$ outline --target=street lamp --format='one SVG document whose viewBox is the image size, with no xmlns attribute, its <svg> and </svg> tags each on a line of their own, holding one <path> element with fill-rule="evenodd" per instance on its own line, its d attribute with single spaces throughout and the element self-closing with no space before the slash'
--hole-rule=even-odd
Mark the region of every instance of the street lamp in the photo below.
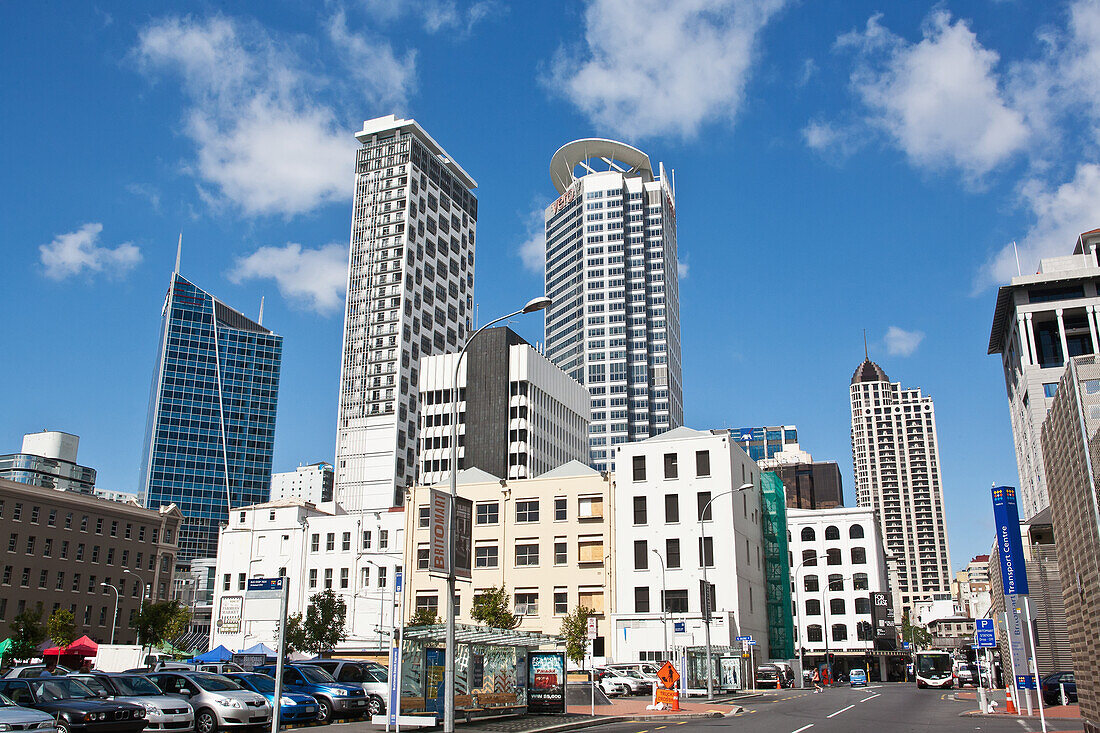
<svg viewBox="0 0 1100 733">
<path fill-rule="evenodd" d="M 495 324 L 518 315 L 533 313 L 547 309 L 552 303 L 552 299 L 544 295 L 531 300 L 521 309 L 492 320 L 469 335 L 457 357 L 452 385 L 452 409 L 448 508 L 452 523 L 447 532 L 446 550 L 450 570 L 447 579 L 447 589 L 450 602 L 447 615 L 445 655 L 444 716 L 444 733 L 455 733 L 455 659 L 456 655 L 454 610 L 456 594 L 456 580 L 454 564 L 455 541 L 453 523 L 455 500 L 457 495 L 458 441 L 458 419 L 459 399 L 458 379 L 463 357 L 470 345 L 481 332 Z"/>
<path fill-rule="evenodd" d="M 818 559 L 817 551 L 811 551 L 812 555 L 804 556 L 802 561 L 795 566 L 793 574 L 794 575 L 795 591 L 797 594 L 798 582 L 798 571 L 812 561 L 815 567 Z M 800 633 L 799 658 L 802 678 L 800 687 L 805 689 L 805 659 L 803 641 L 809 642 L 801 638 Z M 826 660 L 828 645 L 827 635 L 823 627 L 823 638 L 825 639 L 826 651 Z M 801 617 L 806 618 L 803 607 Z M 807 621 L 807 634 L 808 632 L 808 619 Z"/>
<path fill-rule="evenodd" d="M 706 657 L 707 700 L 713 700 L 712 647 L 711 643 L 710 622 L 711 612 L 710 608 L 711 596 L 707 575 L 706 538 L 704 518 L 708 516 L 708 512 L 714 500 L 725 495 L 729 495 L 754 488 L 754 483 L 745 483 L 735 489 L 723 491 L 711 497 L 700 513 L 698 521 L 702 540 L 701 555 L 703 570 L 704 596 L 703 600 L 707 607 L 703 609 L 703 616 L 705 631 Z"/>
<path fill-rule="evenodd" d="M 143 611 L 144 601 L 146 589 L 146 583 L 140 576 L 128 569 L 124 569 L 122 573 L 133 575 L 141 585 L 141 589 L 139 599 L 139 616 Z M 140 632 L 137 633 L 137 643 L 141 645 Z"/>
<path fill-rule="evenodd" d="M 662 592 L 661 596 L 662 604 L 661 616 L 662 620 L 662 626 L 664 638 L 663 655 L 668 655 L 669 651 L 667 629 L 667 595 L 665 573 L 665 563 L 658 549 L 654 548 L 650 551 L 655 554 L 660 561 L 662 574 Z"/>
<path fill-rule="evenodd" d="M 115 601 L 114 614 L 112 618 L 112 624 L 111 639 L 110 643 L 114 645 L 119 602 L 119 592 L 118 588 L 111 584 L 106 582 L 101 582 L 100 586 L 111 588 L 115 594 Z"/>
</svg>

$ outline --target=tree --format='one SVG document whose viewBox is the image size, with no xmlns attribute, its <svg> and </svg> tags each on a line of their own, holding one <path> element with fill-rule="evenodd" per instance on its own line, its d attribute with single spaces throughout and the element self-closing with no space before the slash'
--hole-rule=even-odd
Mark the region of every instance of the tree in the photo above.
<svg viewBox="0 0 1100 733">
<path fill-rule="evenodd" d="M 435 608 L 425 607 L 419 607 L 412 615 L 407 625 L 411 627 L 416 626 L 432 625 L 439 622 L 439 618 Z"/>
<path fill-rule="evenodd" d="M 306 612 L 303 628 L 305 634 L 306 650 L 318 654 L 332 650 L 337 644 L 345 638 L 346 616 L 346 605 L 342 598 L 329 589 L 312 596 Z"/>
<path fill-rule="evenodd" d="M 48 618 L 46 624 L 47 635 L 59 649 L 63 649 L 75 641 L 75 618 L 70 610 L 58 607 Z"/>
<path fill-rule="evenodd" d="M 520 623 L 522 617 L 512 613 L 510 609 L 510 596 L 503 587 L 498 588 L 494 586 L 474 597 L 471 613 L 471 617 L 474 621 L 490 627 L 508 630 L 516 628 Z"/>
<path fill-rule="evenodd" d="M 291 653 L 305 651 L 308 645 L 308 641 L 306 635 L 303 621 L 303 617 L 301 613 L 293 613 L 288 618 L 284 636 L 285 656 Z"/>
<path fill-rule="evenodd" d="M 146 603 L 133 620 L 133 626 L 144 643 L 151 645 L 168 642 L 185 634 L 191 619 L 191 611 L 183 604 L 177 600 L 153 602 Z"/>
<path fill-rule="evenodd" d="M 567 658 L 577 664 L 583 664 L 589 641 L 587 637 L 587 623 L 589 618 L 595 614 L 593 610 L 584 606 L 578 606 L 563 618 L 561 624 L 561 634 L 566 642 L 566 650 Z"/>
<path fill-rule="evenodd" d="M 10 624 L 12 643 L 10 653 L 13 660 L 21 661 L 32 659 L 38 655 L 37 648 L 46 638 L 46 630 L 41 621 L 42 613 L 42 607 L 40 603 L 33 609 L 28 609 L 15 616 Z"/>
<path fill-rule="evenodd" d="M 923 627 L 911 623 L 908 611 L 904 611 L 903 615 L 901 629 L 902 641 L 907 641 L 911 643 L 913 647 L 926 648 L 931 645 L 933 637 L 931 633 Z"/>
</svg>

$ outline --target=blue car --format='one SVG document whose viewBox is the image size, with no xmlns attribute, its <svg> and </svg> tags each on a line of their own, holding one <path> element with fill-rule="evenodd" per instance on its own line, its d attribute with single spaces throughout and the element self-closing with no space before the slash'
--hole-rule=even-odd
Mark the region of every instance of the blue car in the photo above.
<svg viewBox="0 0 1100 733">
<path fill-rule="evenodd" d="M 859 686 L 866 686 L 868 683 L 867 674 L 865 670 L 858 668 L 850 670 L 849 675 L 849 682 L 852 687 Z"/>
<path fill-rule="evenodd" d="M 331 723 L 334 718 L 360 718 L 368 712 L 368 703 L 366 695 L 361 685 L 340 683 L 324 670 L 315 666 L 309 665 L 285 664 L 283 671 L 283 687 L 285 691 L 311 696 L 317 700 L 318 706 L 317 722 L 323 724 Z M 276 669 L 274 664 L 268 664 L 253 670 L 259 673 L 274 678 Z"/>
<path fill-rule="evenodd" d="M 281 723 L 301 723 L 312 722 L 317 719 L 319 710 L 318 701 L 311 696 L 283 690 L 281 695 L 280 716 Z M 274 707 L 275 680 L 266 674 L 246 673 L 229 673 L 222 675 L 236 682 L 246 689 L 263 695 Z"/>
</svg>

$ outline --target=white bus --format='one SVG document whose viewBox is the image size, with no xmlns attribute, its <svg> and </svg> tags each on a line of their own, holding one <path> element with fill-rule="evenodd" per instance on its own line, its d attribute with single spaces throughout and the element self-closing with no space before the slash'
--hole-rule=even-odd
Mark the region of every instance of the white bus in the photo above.
<svg viewBox="0 0 1100 733">
<path fill-rule="evenodd" d="M 917 687 L 950 688 L 954 687 L 953 664 L 953 659 L 950 653 L 941 651 L 921 651 L 914 654 L 914 671 Z"/>
</svg>

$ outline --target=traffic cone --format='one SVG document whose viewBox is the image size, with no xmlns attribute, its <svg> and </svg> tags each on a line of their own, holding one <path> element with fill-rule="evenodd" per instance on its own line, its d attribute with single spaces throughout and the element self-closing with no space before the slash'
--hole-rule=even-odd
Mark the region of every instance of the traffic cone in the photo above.
<svg viewBox="0 0 1100 733">
<path fill-rule="evenodd" d="M 1005 712 L 1009 714 L 1017 714 L 1017 709 L 1015 705 L 1011 688 L 1006 688 L 1006 705 Z"/>
<path fill-rule="evenodd" d="M 671 711 L 680 711 L 679 700 L 679 694 L 678 690 L 674 690 L 673 695 L 673 700 L 672 704 Z"/>
<path fill-rule="evenodd" d="M 781 685 L 780 680 L 777 675 L 776 685 L 775 689 L 779 690 L 780 688 L 781 690 Z"/>
</svg>

